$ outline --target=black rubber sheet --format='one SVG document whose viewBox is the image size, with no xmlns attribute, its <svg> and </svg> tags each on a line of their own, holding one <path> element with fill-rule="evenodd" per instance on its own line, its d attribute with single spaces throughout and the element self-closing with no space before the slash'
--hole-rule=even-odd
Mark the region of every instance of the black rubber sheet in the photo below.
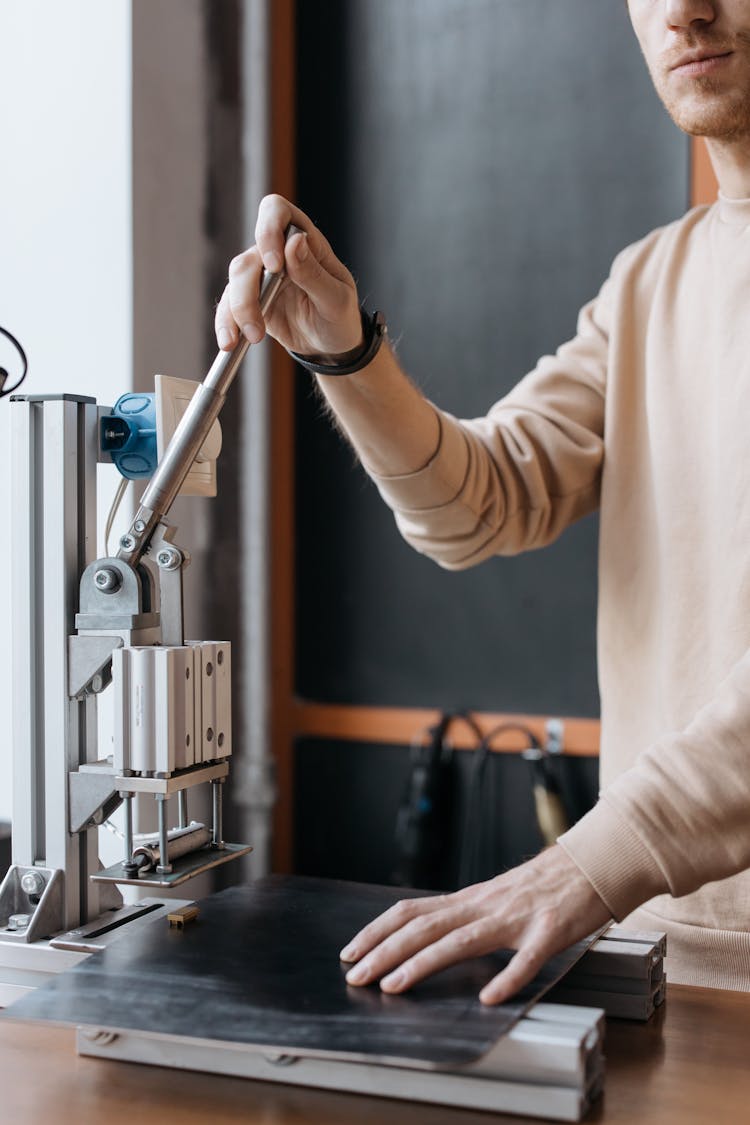
<svg viewBox="0 0 750 1125">
<path fill-rule="evenodd" d="M 15 1003 L 0 1018 L 6 1018 L 171 1034 L 185 1037 L 265 1046 L 284 1053 L 330 1054 L 340 1058 L 408 1063 L 433 1068 L 455 1068 L 480 1058 L 584 953 L 590 940 L 582 941 L 549 961 L 529 987 L 507 1004 L 486 1008 L 477 1000 L 480 989 L 513 956 L 509 951 L 478 958 L 445 970 L 401 996 L 386 996 L 376 986 L 348 987 L 338 952 L 365 923 L 408 893 L 396 888 L 290 876 L 271 876 L 209 897 L 200 903 L 200 917 L 182 930 L 170 929 L 163 917 L 125 934 L 109 946 Z"/>
</svg>

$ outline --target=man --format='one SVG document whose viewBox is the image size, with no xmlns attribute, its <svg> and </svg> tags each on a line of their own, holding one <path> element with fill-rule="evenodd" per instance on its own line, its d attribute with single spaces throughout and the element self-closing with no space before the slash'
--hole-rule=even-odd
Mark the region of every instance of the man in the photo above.
<svg viewBox="0 0 750 1125">
<path fill-rule="evenodd" d="M 216 318 L 218 344 L 231 348 L 240 330 L 254 343 L 265 334 L 257 298 L 262 265 L 277 273 L 285 262 L 288 280 L 266 327 L 284 346 L 337 373 L 319 375 L 321 389 L 410 543 L 451 569 L 544 544 L 597 505 L 601 508 L 599 662 L 602 703 L 602 793 L 596 806 L 554 846 L 514 870 L 451 895 L 403 902 L 372 922 L 342 951 L 351 984 L 379 983 L 393 994 L 454 961 L 502 947 L 518 950 L 506 969 L 482 989 L 482 1002 L 500 1003 L 525 984 L 549 956 L 615 917 L 669 933 L 672 980 L 750 990 L 750 462 L 743 413 L 750 396 L 750 163 L 750 0 L 629 0 L 630 15 L 657 90 L 676 123 L 687 132 L 706 136 L 722 192 L 719 202 L 652 234 L 619 255 L 598 297 L 581 311 L 576 337 L 545 360 L 481 420 L 459 421 L 433 407 L 407 379 L 387 345 L 378 348 L 377 328 L 360 317 L 354 280 L 306 216 L 278 196 L 262 201 L 254 246 L 234 260 Z M 290 221 L 303 230 L 283 244 Z"/>
</svg>

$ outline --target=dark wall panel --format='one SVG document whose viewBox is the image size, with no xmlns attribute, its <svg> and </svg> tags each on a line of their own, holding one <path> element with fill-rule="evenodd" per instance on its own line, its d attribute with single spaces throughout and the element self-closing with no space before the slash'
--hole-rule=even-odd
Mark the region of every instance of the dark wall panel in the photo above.
<svg viewBox="0 0 750 1125">
<path fill-rule="evenodd" d="M 618 249 L 685 210 L 689 148 L 655 99 L 622 3 L 576 0 L 300 0 L 299 7 L 299 199 L 355 273 L 370 305 L 384 308 L 404 366 L 435 402 L 464 417 L 482 413 L 548 351 L 573 334 L 578 308 L 597 291 Z M 448 574 L 404 545 L 378 497 L 324 418 L 301 374 L 298 410 L 298 692 L 327 701 L 452 706 L 594 716 L 598 714 L 595 661 L 596 521 L 586 519 L 549 550 L 517 559 L 493 560 L 468 573 Z"/>
<path fill-rule="evenodd" d="M 395 834 L 397 814 L 406 786 L 411 760 L 409 748 L 308 739 L 298 742 L 295 763 L 296 831 L 294 869 L 297 873 L 377 883 L 389 883 L 398 861 Z M 475 877 L 486 877 L 537 853 L 543 844 L 535 823 L 530 767 L 519 755 L 494 754 L 488 763 L 485 776 L 486 802 L 483 808 L 486 865 Z M 567 758 L 554 760 L 550 766 L 560 786 L 568 816 L 576 820 L 595 802 L 597 783 L 597 759 Z M 474 755 L 469 750 L 455 753 L 455 818 L 445 829 L 448 836 L 445 889 L 458 886 L 462 843 L 464 838 L 467 794 Z"/>
</svg>

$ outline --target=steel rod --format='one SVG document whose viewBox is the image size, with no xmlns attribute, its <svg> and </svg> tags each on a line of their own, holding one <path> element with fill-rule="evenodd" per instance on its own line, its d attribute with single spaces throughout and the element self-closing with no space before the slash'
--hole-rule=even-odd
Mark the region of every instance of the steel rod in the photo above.
<svg viewBox="0 0 750 1125">
<path fill-rule="evenodd" d="M 184 829 L 188 824 L 188 815 L 187 794 L 187 790 L 180 790 L 178 793 L 178 814 L 179 826 Z"/>
<path fill-rule="evenodd" d="M 124 845 L 125 855 L 124 862 L 128 863 L 132 860 L 133 848 L 133 820 L 132 809 L 133 793 L 124 794 Z"/>
<path fill-rule="evenodd" d="M 156 796 L 158 812 L 159 854 L 160 861 L 156 869 L 158 874 L 166 874 L 172 872 L 172 866 L 169 862 L 168 841 L 167 808 L 167 802 L 168 798 L 163 795 L 159 794 Z"/>
<path fill-rule="evenodd" d="M 211 781 L 212 791 L 212 804 L 213 808 L 212 817 L 212 846 L 216 848 L 223 848 L 224 844 L 223 839 L 223 779 Z"/>
</svg>

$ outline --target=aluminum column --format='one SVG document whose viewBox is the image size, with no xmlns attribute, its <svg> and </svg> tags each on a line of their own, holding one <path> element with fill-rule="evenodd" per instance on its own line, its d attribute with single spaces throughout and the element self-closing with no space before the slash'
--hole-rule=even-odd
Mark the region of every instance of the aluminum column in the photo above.
<svg viewBox="0 0 750 1125">
<path fill-rule="evenodd" d="M 88 878 L 98 861 L 96 833 L 68 834 L 68 773 L 96 753 L 96 697 L 80 702 L 68 698 L 68 636 L 73 633 L 80 575 L 85 566 L 96 557 L 96 524 L 97 408 L 94 399 L 64 395 L 16 397 L 11 400 L 12 510 L 10 535 L 11 555 L 13 663 L 12 684 L 14 771 L 13 812 L 13 863 L 22 866 L 40 865 L 65 872 L 63 927 L 73 927 L 98 914 L 99 894 Z"/>
</svg>

